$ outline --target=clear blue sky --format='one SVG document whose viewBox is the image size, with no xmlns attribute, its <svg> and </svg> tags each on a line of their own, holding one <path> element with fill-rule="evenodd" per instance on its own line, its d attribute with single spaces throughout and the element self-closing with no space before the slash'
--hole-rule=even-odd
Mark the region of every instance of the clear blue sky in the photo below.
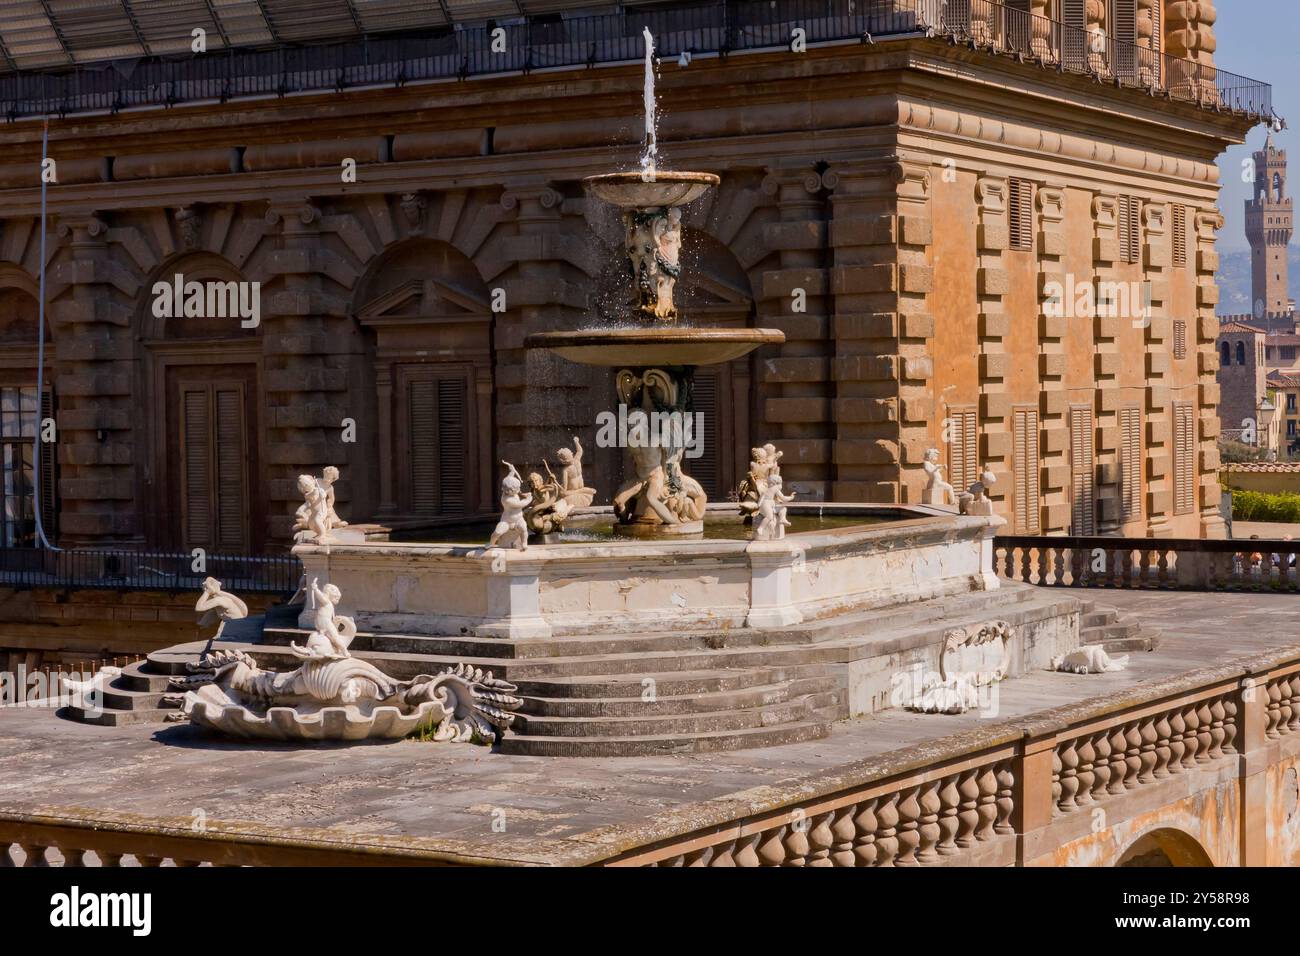
<svg viewBox="0 0 1300 956">
<path fill-rule="evenodd" d="M 1288 152 L 1291 193 L 1300 185 L 1300 59 L 1297 55 L 1296 34 L 1300 24 L 1300 2 L 1296 0 L 1220 0 L 1216 5 L 1218 17 L 1215 29 L 1217 44 L 1215 60 L 1219 68 L 1267 82 L 1273 86 L 1273 110 L 1290 123 L 1290 128 L 1274 134 L 1275 143 Z M 1229 148 L 1220 158 L 1222 189 L 1219 202 L 1226 224 L 1219 235 L 1218 247 L 1222 252 L 1248 249 L 1244 234 L 1243 202 L 1251 193 L 1251 185 L 1242 182 L 1242 161 L 1263 144 L 1266 134 L 1265 126 L 1259 126 L 1249 133 L 1246 146 Z"/>
</svg>

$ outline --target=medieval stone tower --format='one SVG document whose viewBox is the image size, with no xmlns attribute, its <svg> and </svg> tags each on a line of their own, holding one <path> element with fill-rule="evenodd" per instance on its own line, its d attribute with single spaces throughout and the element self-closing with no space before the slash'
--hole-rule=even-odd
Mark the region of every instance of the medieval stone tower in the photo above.
<svg viewBox="0 0 1300 956">
<path fill-rule="evenodd" d="M 1270 134 L 1263 149 L 1254 153 L 1255 175 L 1254 197 L 1246 202 L 1246 234 L 1252 250 L 1252 310 L 1256 319 L 1290 316 L 1291 309 L 1288 295 L 1287 250 L 1292 234 L 1292 200 L 1286 190 L 1286 151 L 1276 149 Z"/>
</svg>

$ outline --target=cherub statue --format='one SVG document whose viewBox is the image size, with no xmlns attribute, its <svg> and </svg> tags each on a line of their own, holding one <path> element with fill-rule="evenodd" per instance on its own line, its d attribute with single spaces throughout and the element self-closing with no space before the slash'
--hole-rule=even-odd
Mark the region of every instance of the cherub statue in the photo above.
<svg viewBox="0 0 1300 956">
<path fill-rule="evenodd" d="M 500 500 L 502 508 L 502 515 L 490 537 L 487 548 L 514 548 L 522 551 L 527 550 L 528 538 L 528 526 L 525 520 L 524 511 L 533 501 L 532 495 L 521 494 L 521 480 L 518 472 L 512 464 L 503 460 L 502 462 L 508 469 L 508 474 L 502 479 Z"/>
<path fill-rule="evenodd" d="M 544 480 L 538 472 L 529 473 L 529 484 L 532 495 L 532 502 L 525 512 L 525 521 L 531 531 L 538 534 L 549 534 L 561 531 L 572 508 L 562 493 L 563 488 L 546 461 L 542 462 L 549 478 Z"/>
<path fill-rule="evenodd" d="M 303 646 L 290 643 L 290 649 L 297 657 L 315 659 L 339 659 L 351 657 L 349 646 L 356 633 L 356 627 L 352 618 L 336 614 L 336 606 L 341 600 L 341 592 L 337 586 L 328 583 L 321 589 L 317 577 L 310 581 L 309 591 L 313 615 L 313 630 Z"/>
<path fill-rule="evenodd" d="M 943 465 L 939 462 L 940 454 L 938 448 L 931 448 L 926 451 L 923 466 L 927 476 L 927 483 L 923 492 L 922 503 L 929 505 L 945 505 L 951 503 L 956 503 L 956 494 L 951 484 L 944 479 L 943 472 Z"/>
<path fill-rule="evenodd" d="M 996 483 L 996 476 L 990 471 L 986 465 L 978 480 L 971 484 L 968 491 L 960 496 L 959 503 L 959 510 L 962 515 L 985 516 L 994 516 L 993 504 L 987 493 L 988 488 Z"/>
<path fill-rule="evenodd" d="M 574 449 L 562 448 L 557 451 L 557 456 L 561 466 L 560 481 L 562 497 L 568 504 L 570 509 L 590 506 L 595 497 L 596 489 L 584 485 L 582 466 L 583 449 L 578 436 L 573 436 Z"/>
<path fill-rule="evenodd" d="M 772 540 L 785 538 L 785 530 L 790 524 L 787 515 L 787 503 L 794 499 L 794 494 L 785 495 L 782 490 L 782 479 L 779 473 L 774 473 L 766 479 L 760 498 L 757 513 L 758 518 L 754 531 L 754 540 Z"/>
<path fill-rule="evenodd" d="M 761 447 L 752 448 L 750 468 L 746 476 L 742 481 L 738 490 L 740 508 L 744 517 L 752 519 L 758 509 L 760 499 L 769 477 L 774 474 L 779 474 L 779 462 L 783 453 L 776 450 L 774 444 L 768 443 Z"/>
<path fill-rule="evenodd" d="M 334 484 L 339 478 L 339 469 L 334 466 L 328 466 L 323 469 L 322 477 L 319 481 L 326 494 L 328 511 L 331 528 L 340 527 L 346 527 L 348 523 L 340 518 L 335 509 L 335 495 Z"/>
<path fill-rule="evenodd" d="M 319 543 L 328 542 L 331 526 L 328 493 L 314 476 L 304 474 L 299 476 L 297 480 L 298 491 L 304 496 L 304 503 L 295 511 L 295 541 L 314 540 Z"/>
<path fill-rule="evenodd" d="M 218 625 L 217 631 L 209 641 L 206 650 L 210 650 L 213 643 L 221 637 L 226 621 L 246 618 L 248 614 L 247 605 L 239 598 L 222 590 L 222 582 L 212 577 L 207 577 L 204 582 L 202 592 L 195 606 L 195 612 L 203 616 L 198 621 L 199 627 L 208 627 L 215 623 Z"/>
</svg>

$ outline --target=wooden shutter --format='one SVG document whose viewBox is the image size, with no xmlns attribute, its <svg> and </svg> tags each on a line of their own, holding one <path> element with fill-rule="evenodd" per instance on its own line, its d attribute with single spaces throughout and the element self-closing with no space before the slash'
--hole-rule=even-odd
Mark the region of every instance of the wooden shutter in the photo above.
<svg viewBox="0 0 1300 956">
<path fill-rule="evenodd" d="M 1122 470 L 1121 507 L 1123 521 L 1137 520 L 1142 516 L 1142 500 L 1141 481 L 1142 469 L 1141 410 L 1136 407 L 1120 408 Z"/>
<path fill-rule="evenodd" d="M 1082 70 L 1086 67 L 1088 47 L 1086 10 L 1086 0 L 1062 0 L 1060 5 L 1062 28 L 1062 57 L 1065 66 L 1070 69 Z"/>
<path fill-rule="evenodd" d="M 1033 185 L 1029 180 L 1011 177 L 1009 187 L 1009 219 L 1010 247 L 1015 250 L 1031 250 L 1033 246 Z"/>
<path fill-rule="evenodd" d="M 695 459 L 686 458 L 683 462 L 683 470 L 698 481 L 710 500 L 722 500 L 730 489 L 723 486 L 719 440 L 719 417 L 721 402 L 719 393 L 720 377 L 714 368 L 697 368 L 694 377 L 692 396 L 693 409 L 696 414 L 695 427 L 702 428 L 702 433 L 693 436 L 703 454 Z"/>
<path fill-rule="evenodd" d="M 215 522 L 215 543 L 222 549 L 239 551 L 245 547 L 244 517 L 248 494 L 245 482 L 246 468 L 244 395 L 242 385 L 233 383 L 228 385 L 213 386 L 213 399 L 215 413 L 214 430 Z"/>
<path fill-rule="evenodd" d="M 183 433 L 182 438 L 183 463 L 182 468 L 182 505 L 183 543 L 184 547 L 209 546 L 213 539 L 212 515 L 211 448 L 211 432 L 212 414 L 210 390 L 202 386 L 182 386 L 181 393 Z"/>
<path fill-rule="evenodd" d="M 58 511 L 57 498 L 57 443 L 41 441 L 39 447 L 39 469 L 41 521 L 46 536 L 52 543 L 56 536 Z M 43 389 L 41 397 L 39 419 L 37 423 L 38 435 L 44 434 L 44 421 L 55 418 L 55 406 L 53 392 L 49 389 Z"/>
<path fill-rule="evenodd" d="M 1095 468 L 1093 414 L 1090 406 L 1073 406 L 1070 410 L 1072 501 L 1072 535 L 1090 535 L 1095 533 Z"/>
<path fill-rule="evenodd" d="M 454 515 L 466 513 L 466 505 L 470 447 L 468 428 L 468 383 L 461 374 L 447 376 L 418 378 L 409 382 L 407 398 L 408 450 L 408 482 L 411 513 L 421 515 Z"/>
<path fill-rule="evenodd" d="M 977 413 L 974 408 L 950 409 L 949 436 L 949 453 L 948 474 L 950 482 L 957 493 L 965 492 L 978 478 L 978 422 Z"/>
<path fill-rule="evenodd" d="M 1172 253 L 1172 265 L 1176 267 L 1187 266 L 1187 235 L 1186 206 L 1179 204 L 1174 204 L 1172 208 L 1172 235 L 1171 239 Z"/>
<path fill-rule="evenodd" d="M 1134 196 L 1119 196 L 1118 201 L 1118 235 L 1121 261 L 1128 263 L 1137 263 L 1140 259 L 1140 247 L 1141 239 L 1140 218 L 1141 202 Z"/>
<path fill-rule="evenodd" d="M 1111 37 L 1117 42 L 1109 44 L 1114 51 L 1112 61 L 1115 65 L 1116 72 L 1120 77 L 1131 78 L 1136 75 L 1136 67 L 1137 17 L 1136 0 L 1113 0 L 1111 12 L 1114 21 L 1108 23 Z"/>
<path fill-rule="evenodd" d="M 1174 359 L 1185 359 L 1187 354 L 1187 324 L 1185 320 L 1179 319 L 1173 321 L 1174 339 Z"/>
<path fill-rule="evenodd" d="M 1175 419 L 1174 423 L 1175 437 L 1174 449 L 1175 461 L 1175 514 L 1191 513 L 1195 507 L 1195 463 L 1196 447 L 1194 431 L 1194 406 L 1190 403 L 1177 403 L 1174 407 Z"/>
<path fill-rule="evenodd" d="M 1040 534 L 1039 471 L 1040 467 L 1039 444 L 1039 425 L 1037 408 L 1015 409 L 1014 416 L 1015 525 L 1017 534 Z"/>
</svg>

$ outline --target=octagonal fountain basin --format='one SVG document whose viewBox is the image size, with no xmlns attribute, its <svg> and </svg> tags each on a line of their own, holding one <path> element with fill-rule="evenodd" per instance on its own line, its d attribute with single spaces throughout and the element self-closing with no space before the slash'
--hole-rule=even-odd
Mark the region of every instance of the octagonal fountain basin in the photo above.
<svg viewBox="0 0 1300 956">
<path fill-rule="evenodd" d="M 992 564 L 993 537 L 1001 519 L 961 515 L 920 505 L 821 504 L 808 502 L 789 506 L 795 528 L 807 528 L 773 541 L 750 541 L 734 504 L 710 508 L 705 525 L 730 525 L 733 536 L 682 540 L 652 540 L 599 535 L 508 551 L 452 541 L 399 541 L 382 534 L 331 543 L 296 545 L 308 579 L 337 584 L 345 598 L 340 612 L 353 616 L 362 632 L 425 635 L 459 635 L 526 640 L 568 635 L 619 634 L 742 627 L 773 628 L 819 619 L 854 610 L 888 607 L 998 587 Z M 575 517 L 574 531 L 608 522 L 608 508 Z M 303 610 L 302 626 L 311 627 L 310 614 Z"/>
<path fill-rule="evenodd" d="M 674 207 L 684 205 L 702 196 L 709 189 L 718 185 L 720 180 L 717 175 L 700 172 L 655 171 L 652 179 L 644 178 L 642 172 L 622 172 L 585 177 L 582 182 L 585 188 L 598 198 L 622 209 L 644 209 Z"/>
<path fill-rule="evenodd" d="M 753 328 L 711 328 L 661 327 L 642 328 L 597 329 L 532 333 L 525 338 L 525 348 L 550 350 L 570 361 L 581 364 L 608 367 L 697 366 L 718 364 L 736 359 L 765 344 L 782 344 L 786 338 L 780 330 Z"/>
</svg>

